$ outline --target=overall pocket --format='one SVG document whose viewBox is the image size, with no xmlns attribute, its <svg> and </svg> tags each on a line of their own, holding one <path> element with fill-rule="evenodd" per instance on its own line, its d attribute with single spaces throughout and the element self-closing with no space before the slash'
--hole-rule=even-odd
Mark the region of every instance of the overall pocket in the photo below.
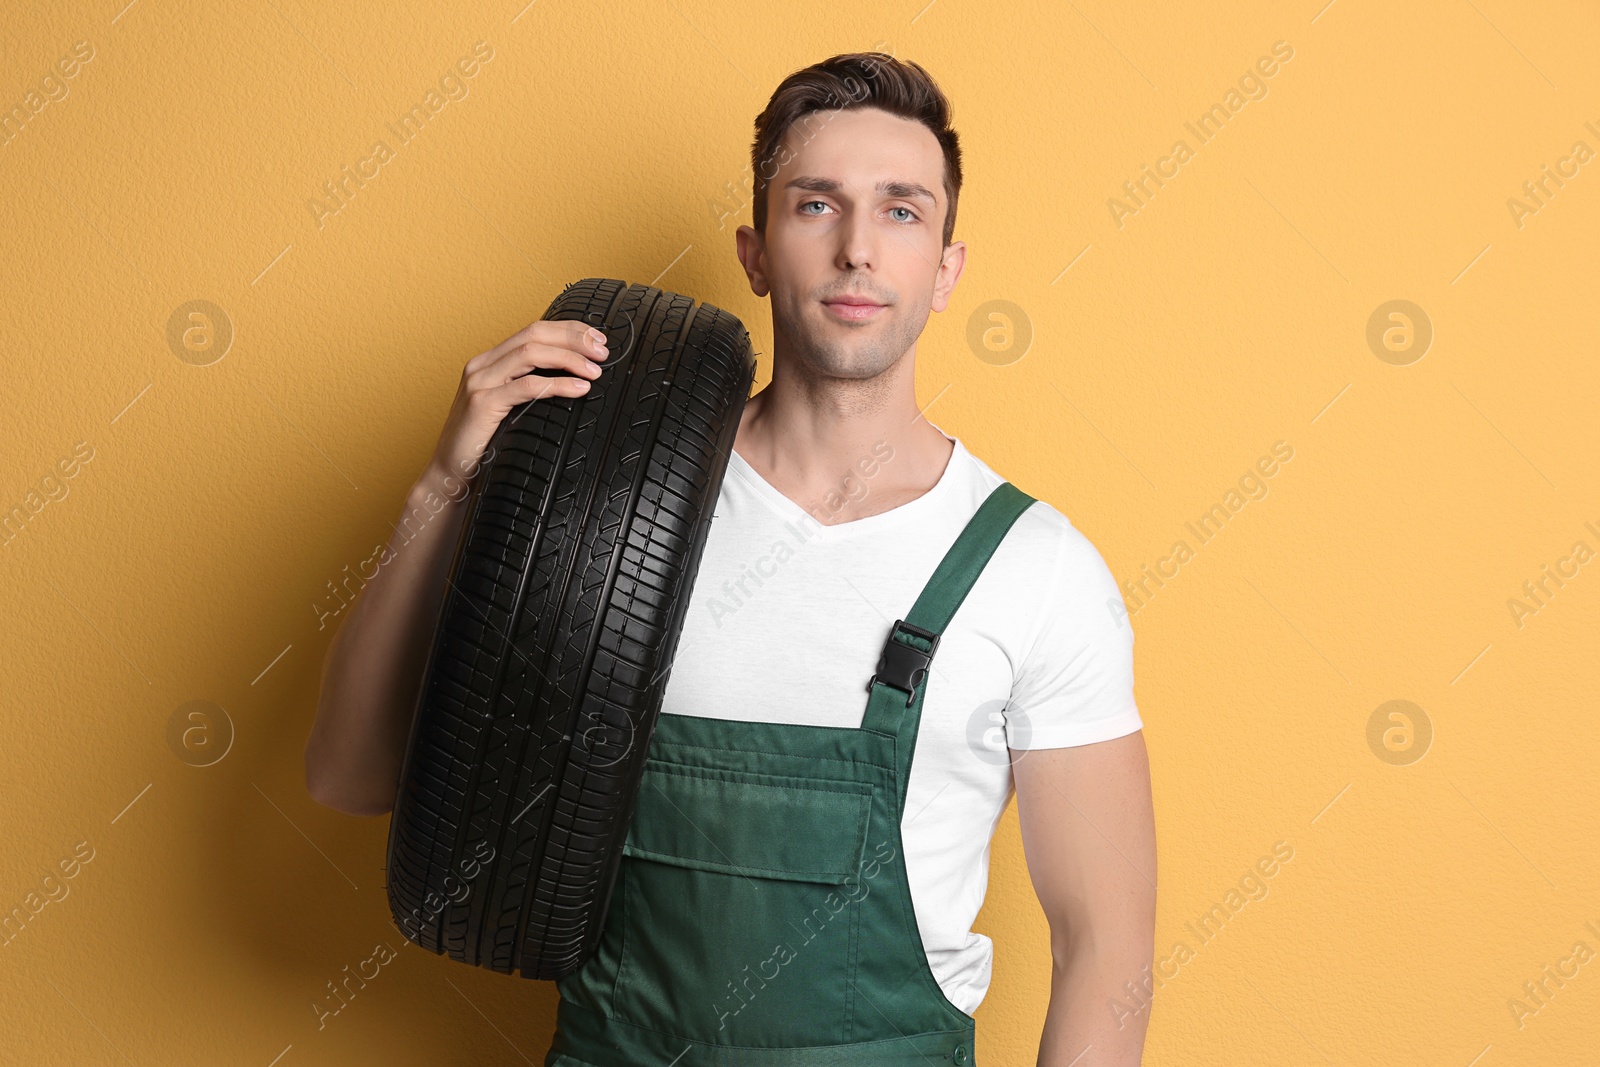
<svg viewBox="0 0 1600 1067">
<path fill-rule="evenodd" d="M 868 782 L 774 775 L 671 764 L 652 759 L 647 761 L 622 860 L 623 951 L 615 992 L 615 1016 L 627 1021 L 707 1043 L 780 1046 L 849 1040 L 853 1024 L 855 970 L 861 932 L 862 873 L 874 787 Z"/>
</svg>

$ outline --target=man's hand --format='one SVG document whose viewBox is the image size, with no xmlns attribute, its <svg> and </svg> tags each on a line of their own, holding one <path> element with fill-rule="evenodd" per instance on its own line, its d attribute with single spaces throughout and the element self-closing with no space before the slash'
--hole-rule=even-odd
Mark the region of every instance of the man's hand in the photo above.
<svg viewBox="0 0 1600 1067">
<path fill-rule="evenodd" d="M 1142 730 L 1113 740 L 1065 748 L 1010 751 L 1022 840 L 1031 878 L 1050 925 L 1053 966 L 1050 1002 L 1037 1063 L 1041 1067 L 1138 1067 L 1150 1012 L 1123 986 L 1126 981 L 1141 989 L 1153 959 L 1156 883 L 1155 831 L 1148 761 Z"/>
<path fill-rule="evenodd" d="M 589 382 L 601 374 L 600 362 L 608 357 L 602 332 L 579 321 L 555 321 L 539 320 L 467 362 L 429 470 L 440 477 L 476 469 L 494 432 L 512 408 L 525 402 L 550 396 L 579 397 L 589 390 Z M 565 369 L 569 375 L 543 375 L 536 371 Z"/>
</svg>

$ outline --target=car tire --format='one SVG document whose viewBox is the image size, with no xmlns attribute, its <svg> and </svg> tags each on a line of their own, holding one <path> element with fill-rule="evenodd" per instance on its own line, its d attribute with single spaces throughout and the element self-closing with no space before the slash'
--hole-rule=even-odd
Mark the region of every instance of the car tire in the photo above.
<svg viewBox="0 0 1600 1067">
<path fill-rule="evenodd" d="M 500 972 L 553 981 L 574 971 L 591 955 L 600 936 L 689 596 L 757 364 L 747 330 L 734 315 L 686 296 L 621 280 L 589 278 L 567 285 L 542 318 L 585 321 L 607 333 L 609 354 L 588 394 L 530 401 L 512 410 L 493 435 L 465 500 L 466 511 L 423 676 L 391 819 L 387 853 L 387 891 L 393 919 L 405 937 L 433 952 Z"/>
</svg>

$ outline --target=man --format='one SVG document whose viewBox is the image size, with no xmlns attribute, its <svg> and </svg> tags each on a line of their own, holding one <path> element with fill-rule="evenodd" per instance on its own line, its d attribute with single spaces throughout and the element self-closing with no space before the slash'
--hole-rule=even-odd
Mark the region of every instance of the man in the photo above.
<svg viewBox="0 0 1600 1067">
<path fill-rule="evenodd" d="M 837 56 L 787 77 L 756 121 L 753 226 L 739 226 L 736 250 L 755 295 L 772 297 L 773 379 L 746 404 L 691 598 L 653 747 L 672 763 L 641 792 L 635 832 L 676 818 L 723 828 L 716 856 L 626 858 L 599 952 L 561 985 L 562 1003 L 547 1067 L 599 1067 L 638 1062 L 744 1065 L 972 1063 L 972 1014 L 990 986 L 992 943 L 970 929 L 985 894 L 991 834 L 1014 790 L 1028 869 L 1051 930 L 1052 987 L 1037 1063 L 1044 1067 L 1127 1067 L 1139 1063 L 1148 1016 L 1127 988 L 1146 986 L 1153 945 L 1156 853 L 1148 765 L 1132 689 L 1132 629 L 1106 609 L 1118 587 L 1095 548 L 1055 507 L 1022 494 L 920 413 L 913 388 L 917 343 L 930 311 L 944 311 L 965 264 L 965 244 L 951 241 L 962 172 L 946 99 L 923 68 L 879 52 Z M 366 585 L 331 646 L 306 762 L 309 788 L 320 802 L 357 814 L 390 810 L 429 634 L 460 516 L 457 506 Z M 536 323 L 470 362 L 435 456 L 412 500 L 474 464 L 504 414 L 529 398 L 582 395 L 606 356 L 577 322 Z M 532 367 L 565 367 L 573 377 L 530 376 Z"/>
</svg>

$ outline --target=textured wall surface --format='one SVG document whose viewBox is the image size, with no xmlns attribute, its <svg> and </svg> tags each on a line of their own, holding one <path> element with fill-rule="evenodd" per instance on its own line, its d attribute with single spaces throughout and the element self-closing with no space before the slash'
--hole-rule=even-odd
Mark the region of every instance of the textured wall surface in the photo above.
<svg viewBox="0 0 1600 1067">
<path fill-rule="evenodd" d="M 1110 611 L 1133 628 L 1160 832 L 1160 911 L 1147 1064 L 1573 1065 L 1596 1062 L 1600 1027 L 1600 867 L 1595 852 L 1600 479 L 1595 473 L 1600 197 L 1600 14 L 1592 3 L 1442 2 L 932 4 L 539 3 L 63 2 L 1 13 L 0 320 L 4 367 L 0 508 L 11 515 L 0 549 L 3 854 L 0 858 L 0 1061 L 33 1064 L 537 1064 L 553 1029 L 554 988 L 473 969 L 411 947 L 390 922 L 382 883 L 387 820 L 343 817 L 306 796 L 300 759 L 317 696 L 329 583 L 374 553 L 433 446 L 465 360 L 537 317 L 566 282 L 595 275 L 658 283 L 729 308 L 771 353 L 771 318 L 733 258 L 733 227 L 748 220 L 750 123 L 785 73 L 836 52 L 878 48 L 924 63 L 952 97 L 967 164 L 956 235 L 970 245 L 966 276 L 919 346 L 919 399 L 1000 473 L 1061 509 L 1097 543 L 1127 593 Z M 1046 927 L 1023 862 L 1013 806 L 1000 825 L 981 930 L 997 940 L 995 981 L 978 1017 L 981 1063 L 1032 1064 L 1050 987 Z M 358 968 L 373 978 L 342 1003 L 328 988 Z M 409 135 L 395 124 L 416 103 L 434 107 Z"/>
</svg>

